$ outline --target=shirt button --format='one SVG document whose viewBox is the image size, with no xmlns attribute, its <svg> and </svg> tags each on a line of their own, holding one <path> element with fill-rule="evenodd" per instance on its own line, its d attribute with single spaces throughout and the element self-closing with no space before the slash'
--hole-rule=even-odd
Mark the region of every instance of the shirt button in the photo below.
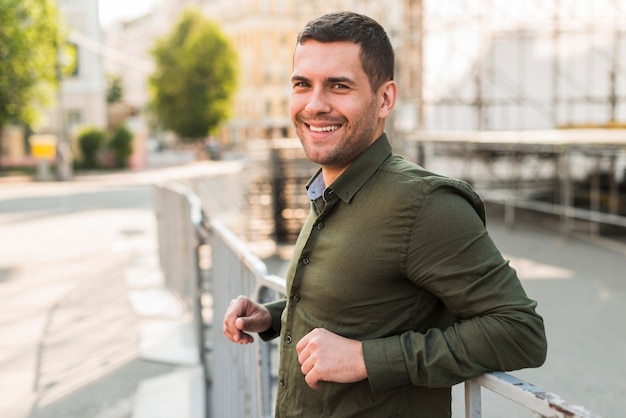
<svg viewBox="0 0 626 418">
<path fill-rule="evenodd" d="M 318 230 L 322 230 L 324 227 L 324 223 L 321 223 L 321 222 L 317 224 L 317 228 Z"/>
<path fill-rule="evenodd" d="M 282 377 L 279 381 L 279 385 L 282 386 L 286 385 L 285 384 L 284 378 L 283 380 Z"/>
<path fill-rule="evenodd" d="M 293 340 L 291 335 L 287 335 L 289 336 L 286 336 L 286 340 L 287 344 L 291 344 Z"/>
<path fill-rule="evenodd" d="M 303 258 L 302 261 L 302 262 L 304 265 L 308 265 L 310 262 L 311 261 L 307 258 Z"/>
<path fill-rule="evenodd" d="M 299 295 L 295 295 L 294 294 L 293 299 L 295 302 L 299 302 L 301 299 Z"/>
</svg>

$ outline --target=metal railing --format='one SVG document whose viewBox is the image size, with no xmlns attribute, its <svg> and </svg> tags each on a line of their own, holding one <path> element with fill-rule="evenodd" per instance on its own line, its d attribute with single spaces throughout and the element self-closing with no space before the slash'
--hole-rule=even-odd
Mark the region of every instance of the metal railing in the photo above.
<svg viewBox="0 0 626 418">
<path fill-rule="evenodd" d="M 160 242 L 164 247 L 160 251 L 164 268 L 175 270 L 173 287 L 180 290 L 183 297 L 196 302 L 190 305 L 199 312 L 198 319 L 202 318 L 201 294 L 202 286 L 198 285 L 200 275 L 184 275 L 192 258 L 198 263 L 198 248 L 206 243 L 212 248 L 211 289 L 214 324 L 199 324 L 198 329 L 210 329 L 209 337 L 211 348 L 207 353 L 204 337 L 198 339 L 199 349 L 209 357 L 207 363 L 211 382 L 207 400 L 208 407 L 207 416 L 213 418 L 229 417 L 268 418 L 273 416 L 278 358 L 278 349 L 274 343 L 260 343 L 238 346 L 227 340 L 222 331 L 221 318 L 231 300 L 239 295 L 247 295 L 262 303 L 285 295 L 285 279 L 267 273 L 267 266 L 231 231 L 217 219 L 205 220 L 198 198 L 183 187 L 157 187 L 157 209 L 160 232 L 171 238 Z M 597 414 L 506 373 L 492 372 L 465 382 L 465 418 L 482 418 L 481 388 L 487 389 L 520 405 L 536 416 L 550 418 L 600 418 Z M 185 240 L 195 243 L 195 247 L 182 245 Z M 187 238 L 170 239 L 181 235 L 181 230 Z M 188 251 L 192 255 L 183 256 L 180 251 Z M 174 210 L 179 216 L 165 213 Z M 176 225 L 173 218 L 178 218 L 181 223 Z M 195 272 L 201 271 L 196 265 Z"/>
<path fill-rule="evenodd" d="M 197 196 L 189 189 L 176 183 L 165 185 L 154 185 L 154 209 L 156 217 L 159 261 L 166 285 L 178 298 L 192 317 L 195 341 L 197 346 L 198 356 L 203 369 L 204 381 L 208 381 L 208 372 L 206 352 L 207 341 L 205 337 L 206 333 L 202 299 L 204 288 L 203 269 L 202 250 L 206 245 L 208 238 L 208 232 L 201 203 Z M 208 401 L 205 389 L 204 404 L 208 409 Z"/>
<path fill-rule="evenodd" d="M 210 398 L 212 417 L 271 417 L 273 409 L 272 388 L 273 353 L 275 346 L 266 343 L 240 346 L 236 346 L 223 335 L 222 326 L 213 326 L 212 340 L 213 344 L 211 365 L 214 381 Z M 213 258 L 212 279 L 213 303 L 216 320 L 225 312 L 230 301 L 240 295 L 249 295 L 260 302 L 284 295 L 285 282 L 281 278 L 267 274 L 266 265 L 257 257 L 229 230 L 216 219 L 211 222 Z"/>
</svg>

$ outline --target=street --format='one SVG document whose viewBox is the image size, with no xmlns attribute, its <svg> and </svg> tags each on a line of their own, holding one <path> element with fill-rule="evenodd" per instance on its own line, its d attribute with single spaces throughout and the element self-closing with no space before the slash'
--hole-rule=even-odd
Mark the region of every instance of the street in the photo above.
<svg viewBox="0 0 626 418">
<path fill-rule="evenodd" d="M 168 371 L 171 367 L 138 360 L 139 319 L 133 314 L 126 297 L 127 291 L 124 279 L 124 270 L 138 259 L 150 257 L 155 252 L 154 219 L 152 214 L 150 187 L 146 185 L 125 186 L 87 183 L 34 183 L 2 184 L 0 190 L 0 394 L 0 416 L 10 418 L 35 417 L 98 417 L 107 411 L 116 410 L 119 417 L 129 416 L 133 392 L 141 379 Z"/>
<path fill-rule="evenodd" d="M 157 172 L 85 177 L 64 183 L 23 181 L 0 181 L 0 395 L 0 418 L 131 418 L 137 387 L 142 380 L 166 374 L 174 369 L 172 365 L 141 360 L 138 349 L 141 320 L 132 311 L 128 301 L 128 285 L 124 278 L 129 269 L 156 268 L 156 225 L 152 208 L 151 183 L 160 180 L 201 174 L 202 170 L 214 170 L 215 164 L 186 166 Z M 498 208 L 488 210 L 488 231 L 519 274 L 528 293 L 539 302 L 538 312 L 545 318 L 549 344 L 548 358 L 544 366 L 538 369 L 517 371 L 512 374 L 607 417 L 622 417 L 626 407 L 626 335 L 624 324 L 626 316 L 626 252 L 624 244 L 609 242 L 611 248 L 597 242 L 561 237 L 551 225 L 534 216 L 521 216 L 513 232 L 505 229 Z M 514 406 L 484 393 L 484 417 L 500 417 Z M 461 416 L 462 394 L 455 387 L 454 416 Z M 531 416 L 521 408 L 519 414 L 507 412 L 507 416 Z"/>
</svg>

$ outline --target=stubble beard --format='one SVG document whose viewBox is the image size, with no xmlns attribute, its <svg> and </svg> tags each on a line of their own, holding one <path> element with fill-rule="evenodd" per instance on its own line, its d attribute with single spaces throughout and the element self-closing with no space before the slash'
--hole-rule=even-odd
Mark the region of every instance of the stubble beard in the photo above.
<svg viewBox="0 0 626 418">
<path fill-rule="evenodd" d="M 351 126 L 355 127 L 351 133 L 343 135 L 331 148 L 320 152 L 315 150 L 316 146 L 312 145 L 315 141 L 309 138 L 306 125 L 301 115 L 298 115 L 296 119 L 296 131 L 307 158 L 314 163 L 331 168 L 345 168 L 366 149 L 373 143 L 376 129 L 376 125 L 374 121 L 376 118 L 376 101 L 372 101 L 360 118 L 352 123 Z M 345 118 L 340 129 L 347 130 L 348 122 Z"/>
</svg>

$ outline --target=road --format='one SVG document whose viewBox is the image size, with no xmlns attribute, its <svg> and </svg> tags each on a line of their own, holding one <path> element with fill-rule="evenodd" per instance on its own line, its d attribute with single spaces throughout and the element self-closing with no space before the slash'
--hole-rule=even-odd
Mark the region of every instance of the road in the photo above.
<svg viewBox="0 0 626 418">
<path fill-rule="evenodd" d="M 156 229 L 152 198 L 152 183 L 197 175 L 216 170 L 217 164 L 190 164 L 186 166 L 141 172 L 77 177 L 71 182 L 36 182 L 25 179 L 0 178 L 0 418 L 128 418 L 137 406 L 135 396 L 139 384 L 149 378 L 163 375 L 175 369 L 173 365 L 141 359 L 139 355 L 143 320 L 130 308 L 128 279 L 131 272 L 144 278 L 158 272 Z"/>
<path fill-rule="evenodd" d="M 138 351 L 141 321 L 133 312 L 128 301 L 128 270 L 140 268 L 156 268 L 156 226 L 152 207 L 151 182 L 197 175 L 215 170 L 215 163 L 119 175 L 82 177 L 67 183 L 14 182 L 0 181 L 0 418 L 127 418 L 131 416 L 138 385 L 146 379 L 170 373 L 175 366 L 141 359 Z M 550 224 L 537 217 L 518 217 L 519 223 L 512 232 L 504 228 L 501 214 L 495 209 L 488 212 L 488 227 L 492 237 L 518 272 L 528 293 L 539 302 L 539 311 L 545 318 L 549 344 L 548 359 L 542 368 L 514 372 L 517 376 L 582 405 L 606 417 L 621 417 L 626 409 L 626 303 L 626 246 L 612 241 L 607 243 L 561 237 Z M 509 412 L 512 406 L 485 394 L 484 417 L 530 417 L 525 411 Z M 463 396 L 455 389 L 455 415 Z"/>
</svg>

